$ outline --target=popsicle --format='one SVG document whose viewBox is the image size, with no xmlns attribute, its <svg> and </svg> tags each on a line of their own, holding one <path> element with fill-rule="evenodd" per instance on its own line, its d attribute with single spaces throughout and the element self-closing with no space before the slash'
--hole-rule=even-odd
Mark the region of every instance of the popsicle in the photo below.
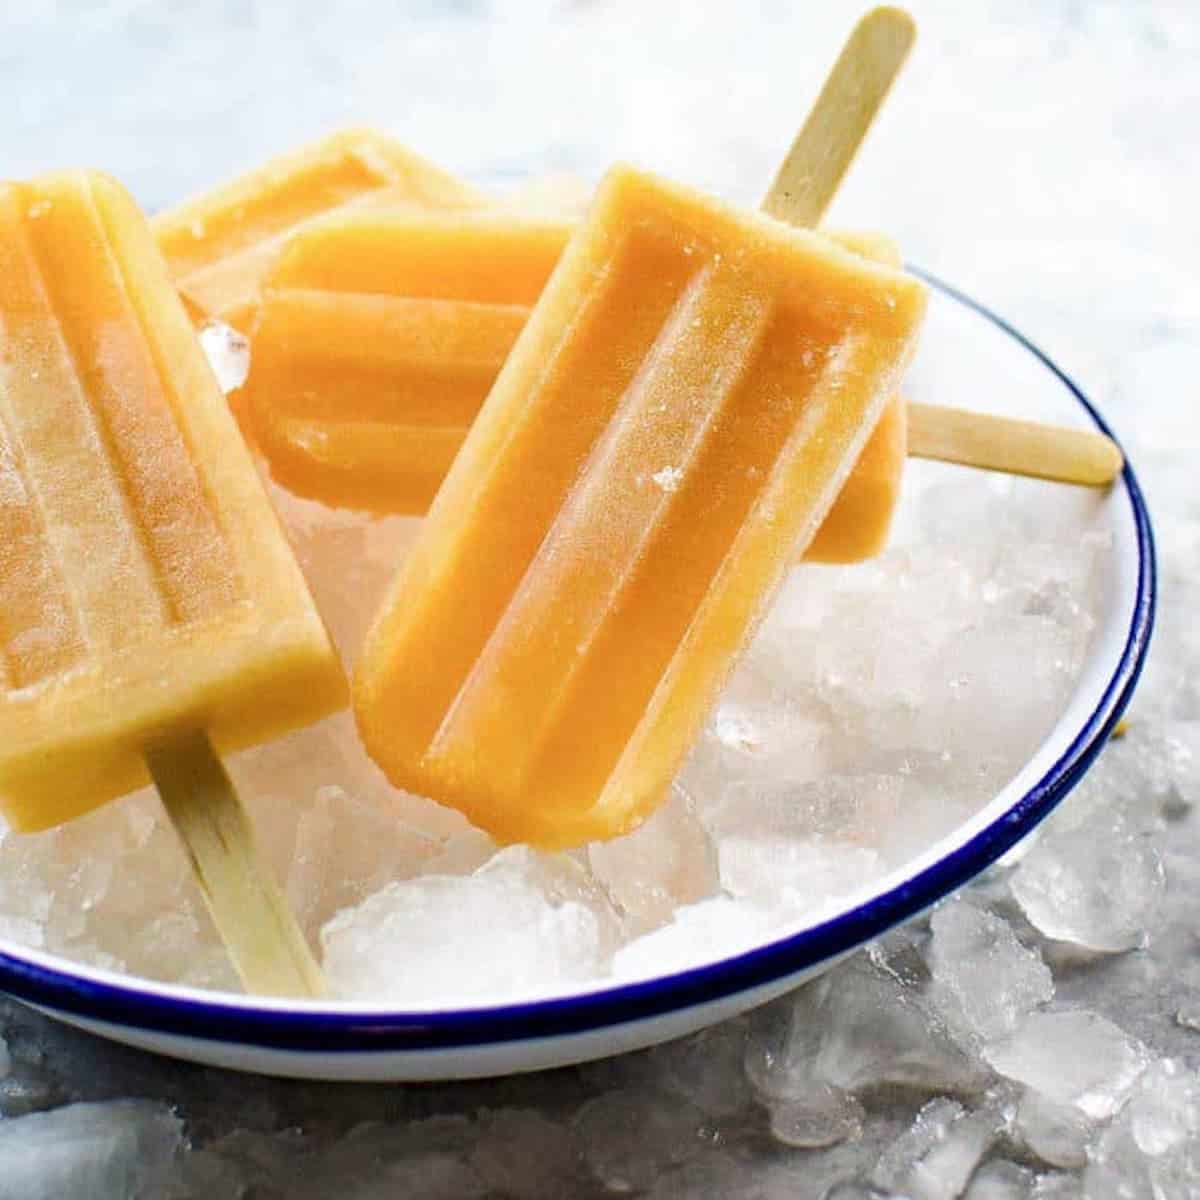
<svg viewBox="0 0 1200 1200">
<path fill-rule="evenodd" d="M 331 504 L 379 512 L 424 514 L 521 328 L 575 227 L 573 223 L 491 209 L 451 214 L 388 210 L 346 212 L 314 222 L 291 238 L 265 282 L 250 374 L 241 395 L 242 421 L 277 481 L 297 494 Z M 898 404 L 882 419 L 807 554 L 813 561 L 856 562 L 883 549 L 899 491 L 905 451 L 905 414 Z M 835 233 L 827 235 L 864 256 L 898 267 L 896 247 L 880 234 Z"/>
<path fill-rule="evenodd" d="M 369 128 L 350 128 L 276 158 L 238 178 L 154 217 L 150 223 L 175 283 L 197 322 L 218 319 L 246 332 L 252 324 L 262 275 L 289 234 L 315 217 L 355 204 L 411 205 L 431 208 L 470 207 L 484 202 L 481 193 L 382 134 Z"/>
<path fill-rule="evenodd" d="M 424 514 L 573 230 L 571 223 L 482 208 L 475 212 L 355 211 L 316 221 L 291 239 L 269 277 L 253 339 L 252 367 L 241 396 L 242 422 L 278 481 L 296 493 L 332 504 L 383 512 Z"/>
<path fill-rule="evenodd" d="M 312 992 L 319 984 L 316 968 L 271 879 L 256 868 L 249 829 L 215 753 L 252 745 L 323 716 L 346 703 L 346 684 L 331 644 L 140 211 L 117 182 L 82 170 L 0 185 L 0 813 L 17 832 L 53 827 L 154 778 L 191 856 L 216 922 L 249 988 L 271 992 Z"/>
<path fill-rule="evenodd" d="M 309 224 L 289 240 L 263 286 L 250 375 L 239 396 L 238 415 L 277 481 L 297 494 L 335 506 L 423 515 L 575 225 L 494 208 L 469 212 L 349 211 Z M 882 419 L 806 556 L 811 562 L 858 562 L 883 550 L 899 495 L 907 452 L 1081 481 L 1080 471 L 1095 462 L 1094 482 L 1108 482 L 1122 464 L 1109 439 L 1079 431 L 1028 425 L 1023 442 L 1012 442 L 1020 424 L 1010 419 L 904 403 L 898 398 Z M 901 265 L 897 248 L 881 234 L 825 232 L 855 253 L 895 266 Z M 1008 460 L 996 457 L 1007 446 Z"/>
<path fill-rule="evenodd" d="M 810 541 L 892 396 L 915 346 L 926 294 L 918 281 L 835 247 L 825 238 L 733 209 L 629 167 L 612 170 L 519 337 L 441 490 L 370 635 L 355 683 L 355 708 L 366 747 L 395 784 L 454 805 L 498 839 L 563 847 L 629 830 L 658 803 L 736 657 L 798 550 Z"/>
</svg>

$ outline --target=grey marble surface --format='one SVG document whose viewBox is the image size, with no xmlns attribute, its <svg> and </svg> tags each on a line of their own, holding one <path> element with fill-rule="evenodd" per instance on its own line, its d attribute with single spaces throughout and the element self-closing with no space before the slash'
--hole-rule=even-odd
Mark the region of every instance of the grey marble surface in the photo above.
<svg viewBox="0 0 1200 1200">
<path fill-rule="evenodd" d="M 1165 902 L 1145 911 L 1143 948 L 1106 956 L 1071 951 L 1030 927 L 998 875 L 972 890 L 1053 968 L 1057 1007 L 1101 1013 L 1137 1042 L 1146 1062 L 1171 1058 L 1186 1075 L 1200 1064 L 1200 962 L 1195 927 L 1200 850 L 1192 757 L 1200 748 L 1200 640 L 1191 624 L 1200 594 L 1200 505 L 1195 486 L 1200 366 L 1200 144 L 1200 12 L 1193 1 L 935 0 L 913 6 L 923 29 L 918 51 L 834 211 L 838 224 L 886 225 L 914 259 L 986 300 L 1054 353 L 1109 415 L 1143 474 L 1160 538 L 1162 589 L 1160 629 L 1128 734 L 1075 806 L 1133 833 L 1166 863 Z M 630 158 L 742 200 L 756 198 L 858 5 L 610 0 L 429 0 L 401 5 L 117 0 L 95 4 L 35 2 L 0 6 L 0 95 L 5 175 L 86 162 L 111 169 L 152 209 L 347 120 L 375 122 L 448 166 L 487 183 L 554 169 L 597 175 L 611 158 Z M 368 1087 L 274 1082 L 176 1063 L 98 1042 L 0 999 L 0 1181 L 0 1196 L 63 1196 L 578 1196 L 651 1192 L 659 1196 L 820 1197 L 840 1179 L 862 1178 L 919 1196 L 1118 1195 L 1197 1195 L 1199 1111 L 1188 1098 L 1189 1126 L 1146 1168 L 1113 1167 L 1116 1132 L 1091 1131 L 1086 1169 L 1038 1152 L 1007 1123 L 976 1156 L 1013 1165 L 912 1183 L 879 1176 L 878 1162 L 924 1104 L 959 1085 L 880 1083 L 853 1119 L 860 1131 L 821 1151 L 792 1145 L 787 1108 L 752 1065 L 803 997 L 671 1048 L 577 1069 L 478 1084 Z M 125 1134 L 55 1166 L 52 1154 L 24 1167 L 5 1134 L 24 1114 L 127 1096 L 147 1103 L 119 1111 Z M 67 1125 L 23 1126 L 22 1146 L 79 1146 Z M 930 958 L 921 929 L 893 938 L 880 961 Z M 990 1094 L 961 1087 L 967 1114 L 986 1112 Z"/>
</svg>

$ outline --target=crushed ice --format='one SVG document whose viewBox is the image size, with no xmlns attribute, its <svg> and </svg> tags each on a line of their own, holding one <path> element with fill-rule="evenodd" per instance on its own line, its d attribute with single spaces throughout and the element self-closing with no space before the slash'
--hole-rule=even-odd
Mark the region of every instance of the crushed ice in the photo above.
<svg viewBox="0 0 1200 1200">
<path fill-rule="evenodd" d="M 0 1194 L 38 1195 L 560 1197 L 632 1187 L 656 1200 L 735 1196 L 878 1200 L 895 1193 L 871 1178 L 877 1161 L 904 1187 L 976 1200 L 1187 1197 L 1200 1177 L 1199 991 L 1194 951 L 1200 728 L 1195 414 L 1180 385 L 1197 377 L 1200 311 L 1194 248 L 1161 213 L 1169 202 L 1195 209 L 1195 162 L 1170 150 L 1194 108 L 1196 28 L 1189 4 L 1023 7 L 985 28 L 972 5 L 921 5 L 929 70 L 908 73 L 903 87 L 952 172 L 911 173 L 911 137 L 877 137 L 847 186 L 839 221 L 874 222 L 885 193 L 893 229 L 913 259 L 946 271 L 1050 341 L 1128 435 L 1155 513 L 1165 604 L 1130 728 L 1052 823 L 1021 881 L 1003 869 L 973 888 L 967 902 L 1005 923 L 1025 954 L 986 920 L 963 939 L 968 957 L 948 979 L 928 923 L 918 922 L 795 994 L 672 1046 L 537 1078 L 451 1088 L 325 1089 L 202 1072 L 77 1039 L 0 999 L 0 1030 L 11 1060 L 0 1082 Z M 597 170 L 615 151 L 750 200 L 791 131 L 792 106 L 778 103 L 781 54 L 803 97 L 823 64 L 795 59 L 796 38 L 833 47 L 848 18 L 841 6 L 780 6 L 737 27 L 738 59 L 761 65 L 722 90 L 696 64 L 728 64 L 731 28 L 678 1 L 640 9 L 543 1 L 504 13 L 488 2 L 412 17 L 418 37 L 379 38 L 373 12 L 359 21 L 335 6 L 311 6 L 303 30 L 284 6 L 260 6 L 254 21 L 231 22 L 224 6 L 192 6 L 188 38 L 171 41 L 148 6 L 113 4 L 80 16 L 86 36 L 62 38 L 56 6 L 25 6 L 9 67 L 17 106 L 10 139 L 17 175 L 43 169 L 47 129 L 106 164 L 152 203 L 168 203 L 352 110 L 368 114 L 452 165 L 504 171 L 533 162 Z M 996 644 L 1013 647 L 992 680 L 910 622 L 897 625 L 909 655 L 863 650 L 839 665 L 833 638 L 822 671 L 828 698 L 792 694 L 772 655 L 759 652 L 726 696 L 728 722 L 700 745 L 687 777 L 708 846 L 685 819 L 675 860 L 641 892 L 617 863 L 589 864 L 628 936 L 652 936 L 681 911 L 716 899 L 718 850 L 735 796 L 750 802 L 756 830 L 776 827 L 797 795 L 809 835 L 826 813 L 868 850 L 874 820 L 890 833 L 889 854 L 906 854 L 958 820 L 1003 777 L 1004 762 L 928 749 L 943 711 L 919 703 L 921 679 L 904 668 L 939 650 L 977 717 L 988 708 L 1006 755 L 1021 753 L 1022 713 L 1005 704 L 1006 688 L 1060 684 L 1072 661 L 1036 656 L 1039 631 L 997 628 Z M 0 834 L 0 937 L 101 964 L 223 987 L 230 982 L 149 797 L 142 797 L 23 847 Z M 356 755 L 345 722 L 335 721 L 235 770 L 261 794 L 255 817 L 312 930 L 367 899 L 313 859 L 334 814 L 370 807 L 402 822 L 397 879 L 386 879 L 388 848 L 371 854 L 361 875 L 375 891 L 423 874 L 468 879 L 496 850 L 449 815 L 389 791 Z M 1102 1118 L 1010 1079 L 1014 1115 L 981 1050 L 1055 1013 L 1094 1008 L 1118 1031 L 1071 1040 L 1092 1055 Z M 322 604 L 348 656 L 362 640 L 358 607 L 406 528 L 300 530 L 301 554 L 330 563 Z M 874 579 L 934 602 L 939 621 L 969 612 L 973 585 L 983 607 L 1052 617 L 1063 590 L 1028 581 L 1019 604 L 1001 575 L 932 561 L 925 585 L 892 564 Z M 1110 898 L 1087 879 L 1073 830 L 1093 824 L 1104 870 L 1136 851 Z M 78 99 L 98 85 L 129 120 L 101 152 L 93 112 Z M 187 1098 L 188 1138 L 162 1106 L 111 1100 L 113 1087 Z M 1008 962 L 1024 985 L 999 1003 L 962 991 Z M 545 97 L 583 88 L 612 102 L 572 109 L 570 129 L 546 116 Z M 1043 580 L 1061 546 L 1007 526 L 1003 537 L 1028 546 Z M 981 114 L 1011 178 L 976 169 Z M 63 52 L 71 87 L 46 87 L 44 43 Z M 814 1011 L 838 1013 L 842 996 L 850 1012 L 812 1044 L 804 1033 Z M 273 78 L 309 80 L 302 106 L 291 88 L 251 88 L 267 62 Z M 1039 1050 L 1031 1037 L 1003 1062 L 1032 1078 Z M 712 770 L 749 782 L 710 797 L 694 785 Z M 864 677 L 888 703 L 872 716 L 851 704 Z M 856 761 L 840 736 L 854 728 L 872 735 L 870 762 Z M 1050 112 L 1072 135 L 1049 141 L 1028 115 Z M 959 499 L 944 506 L 947 523 L 992 520 L 988 507 L 964 516 Z M 835 602 L 871 635 L 847 580 Z M 256 116 L 235 151 L 230 140 L 253 90 Z M 872 1017 L 904 1068 L 872 1051 Z M 786 663 L 802 622 L 774 643 Z M 1039 960 L 1053 971 L 1055 997 L 1045 1002 Z M 640 1140 L 599 1099 L 640 1121 Z M 108 858 L 112 875 L 79 869 L 88 858 Z M 652 860 L 652 844 L 609 857 Z M 745 115 L 775 114 L 751 137 Z M 164 78 L 177 116 L 162 122 Z M 184 130 L 189 154 L 162 152 Z M 1152 1060 L 1128 1083 L 1140 1045 Z M 512 62 L 521 60 L 529 86 L 513 86 Z M 1016 70 L 1026 103 L 1009 105 Z M 914 128 L 898 111 L 892 131 Z"/>
<path fill-rule="evenodd" d="M 1060 711 L 1086 653 L 1099 562 L 1109 552 L 1062 490 L 1014 483 L 1000 488 L 969 473 L 913 467 L 890 550 L 855 568 L 795 567 L 664 807 L 632 835 L 566 856 L 500 851 L 456 813 L 392 789 L 363 753 L 348 713 L 230 759 L 231 768 L 307 932 L 322 943 L 331 992 L 346 999 L 418 1005 L 539 995 L 592 981 L 643 978 L 748 948 L 776 933 L 814 923 L 977 811 L 1037 745 Z M 91 963 L 206 987 L 233 983 L 156 800 L 148 791 L 44 835 L 0 839 L 0 922 L 7 936 Z M 334 512 L 272 491 L 334 638 L 350 660 L 417 521 Z M 939 914 L 937 942 L 954 946 L 937 964 L 939 1018 L 948 1027 L 975 1020 L 992 1037 L 1045 997 L 1045 967 L 1017 946 L 1001 921 L 962 907 Z M 1094 888 L 1112 910 L 1088 916 L 1089 891 L 1076 889 L 1074 925 L 1054 935 L 1117 948 L 1128 946 L 1154 914 L 1146 890 L 1162 886 L 1152 848 L 1133 861 L 1124 851 L 1143 831 L 1124 821 L 1107 860 L 1122 871 L 1119 889 Z M 1016 873 L 1012 888 L 1036 924 L 1032 893 L 1050 888 L 1038 866 L 1071 836 L 1065 829 L 1048 836 Z M 955 958 L 979 950 L 998 986 L 974 1001 L 956 975 Z M 1038 514 L 1065 502 L 1073 519 L 1039 522 Z M 997 538 L 982 545 L 972 532 L 985 522 Z M 982 593 L 989 583 L 996 594 L 983 619 Z M 957 508 L 967 514 L 958 526 L 945 515 Z"/>
</svg>

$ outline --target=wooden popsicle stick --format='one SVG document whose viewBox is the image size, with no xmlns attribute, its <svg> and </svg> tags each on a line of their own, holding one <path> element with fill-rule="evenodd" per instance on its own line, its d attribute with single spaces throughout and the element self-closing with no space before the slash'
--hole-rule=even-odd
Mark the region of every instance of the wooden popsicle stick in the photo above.
<svg viewBox="0 0 1200 1200">
<path fill-rule="evenodd" d="M 324 990 L 320 969 L 280 890 L 257 850 L 250 821 L 224 768 L 204 732 L 186 734 L 147 749 L 146 762 L 167 811 L 184 846 L 212 918 L 247 992 L 282 997 L 319 997 Z"/>
<path fill-rule="evenodd" d="M 770 216 L 800 227 L 815 227 L 820 222 L 915 41 L 916 31 L 911 15 L 895 7 L 879 7 L 867 13 L 852 30 L 809 115 L 783 161 L 761 208 Z M 1100 486 L 1110 484 L 1123 467 L 1123 457 L 1115 442 L 1101 434 L 928 405 L 908 404 L 909 455 L 1069 483 Z"/>
<path fill-rule="evenodd" d="M 1102 434 L 947 407 L 908 403 L 908 455 L 963 464 L 986 469 L 1068 483 L 1095 486 L 1109 485 L 1125 465 L 1122 453 L 1113 441 Z"/>
<path fill-rule="evenodd" d="M 816 227 L 828 208 L 915 41 L 916 29 L 911 15 L 895 7 L 879 7 L 865 14 L 852 30 L 813 107 L 783 161 L 761 207 L 769 215 L 799 227 Z"/>
</svg>

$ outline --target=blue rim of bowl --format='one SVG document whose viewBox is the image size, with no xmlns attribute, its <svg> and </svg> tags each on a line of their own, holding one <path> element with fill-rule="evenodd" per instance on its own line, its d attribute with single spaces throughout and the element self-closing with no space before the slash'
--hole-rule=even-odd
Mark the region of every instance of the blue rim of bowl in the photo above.
<svg viewBox="0 0 1200 1200">
<path fill-rule="evenodd" d="M 794 976 L 856 948 L 948 895 L 994 862 L 1043 819 L 1074 788 L 1103 747 L 1133 693 L 1144 662 L 1154 622 L 1156 598 L 1155 552 L 1148 511 L 1134 473 L 1127 460 L 1122 475 L 1133 511 L 1138 555 L 1138 577 L 1132 618 L 1119 661 L 1099 703 L 1065 751 L 1021 800 L 958 848 L 885 893 L 820 924 L 748 952 L 663 977 L 563 998 L 441 1012 L 370 1011 L 362 1012 L 259 1008 L 239 997 L 227 1001 L 166 996 L 127 985 L 84 979 L 0 952 L 0 989 L 19 999 L 67 1015 L 162 1035 L 181 1036 L 283 1052 L 335 1054 L 442 1051 L 577 1035 L 640 1022 L 711 1003 Z M 1058 378 L 1101 431 L 1113 436 L 1103 418 L 1076 383 L 1035 344 L 987 307 L 922 269 L 909 266 L 914 273 L 1012 338 Z"/>
</svg>

